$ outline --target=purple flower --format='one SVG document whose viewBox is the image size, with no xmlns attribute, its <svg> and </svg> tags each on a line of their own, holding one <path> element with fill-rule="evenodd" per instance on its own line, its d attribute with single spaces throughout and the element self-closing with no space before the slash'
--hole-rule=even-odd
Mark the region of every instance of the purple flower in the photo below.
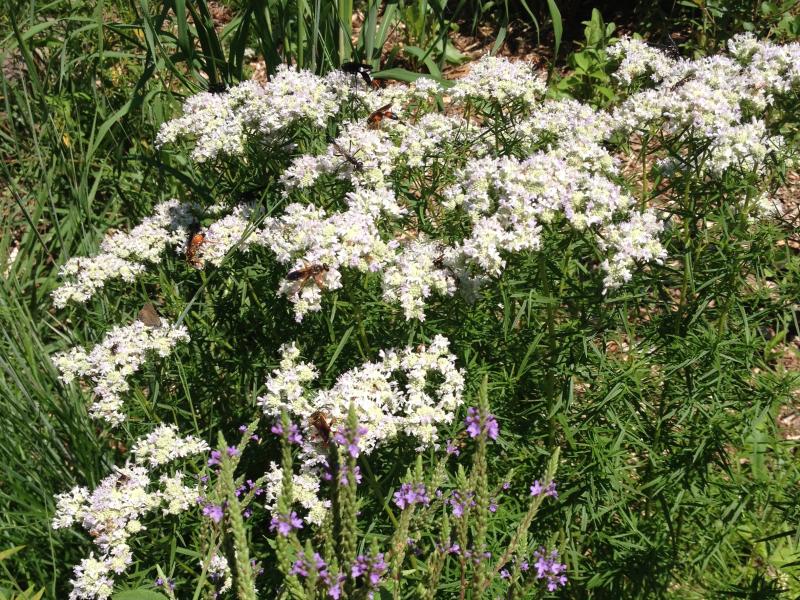
<svg viewBox="0 0 800 600">
<path fill-rule="evenodd" d="M 473 498 L 473 493 L 469 492 L 464 496 L 457 490 L 453 490 L 451 497 L 448 501 L 452 507 L 453 516 L 458 517 L 463 516 L 465 511 L 469 507 L 475 506 L 475 502 Z"/>
<path fill-rule="evenodd" d="M 174 580 L 170 579 L 166 580 L 166 582 L 163 578 L 159 577 L 155 581 L 155 585 L 158 587 L 166 587 L 170 589 L 170 590 L 174 590 L 175 585 Z"/>
<path fill-rule="evenodd" d="M 460 450 L 453 440 L 448 440 L 446 447 L 446 453 L 449 455 L 460 456 Z"/>
<path fill-rule="evenodd" d="M 374 556 L 359 555 L 356 559 L 356 561 L 351 570 L 351 574 L 354 579 L 363 576 L 368 583 L 369 587 L 374 589 L 378 587 L 380 581 L 388 566 L 384 559 L 384 553 L 379 553 Z"/>
<path fill-rule="evenodd" d="M 546 496 L 558 498 L 558 494 L 556 489 L 556 485 L 554 481 L 551 481 L 544 489 L 542 486 L 539 481 L 540 480 L 535 480 L 533 484 L 530 487 L 530 496 L 540 496 L 543 492 Z"/>
<path fill-rule="evenodd" d="M 239 450 L 235 447 L 232 446 L 227 448 L 227 453 L 229 457 L 233 457 L 238 455 L 239 454 Z"/>
<path fill-rule="evenodd" d="M 308 572 L 305 559 L 304 557 L 295 561 L 292 566 L 289 573 L 291 575 L 298 575 L 304 577 L 308 577 Z"/>
<path fill-rule="evenodd" d="M 343 574 L 339 574 L 331 581 L 326 582 L 328 586 L 327 589 L 329 597 L 335 600 L 339 600 L 341 598 L 342 590 L 342 585 L 346 578 Z"/>
<path fill-rule="evenodd" d="M 500 574 L 501 578 L 506 579 L 510 578 L 510 574 L 508 570 L 506 569 L 502 569 L 499 574 Z"/>
<path fill-rule="evenodd" d="M 215 523 L 219 523 L 222 519 L 224 515 L 224 511 L 222 506 L 212 504 L 208 504 L 204 506 L 202 511 L 203 515 L 208 517 L 214 521 Z"/>
<path fill-rule="evenodd" d="M 301 445 L 302 442 L 302 437 L 299 430 L 298 426 L 293 423 L 290 426 L 290 430 L 286 440 L 291 444 Z"/>
<path fill-rule="evenodd" d="M 239 431 L 239 432 L 243 433 L 247 430 L 248 426 L 243 424 L 244 425 L 240 425 L 238 429 Z"/>
<path fill-rule="evenodd" d="M 298 426 L 292 422 L 289 427 L 289 431 L 286 439 L 291 444 L 301 444 L 302 438 Z M 277 422 L 271 426 L 270 430 L 273 434 L 281 436 L 285 433 L 281 423 Z"/>
<path fill-rule="evenodd" d="M 246 508 L 243 512 L 243 517 L 246 519 L 250 518 L 252 515 L 252 509 L 248 508 Z"/>
<path fill-rule="evenodd" d="M 566 569 L 566 565 L 558 561 L 558 551 L 554 549 L 548 555 L 544 547 L 540 547 L 534 554 L 537 579 L 545 579 L 548 591 L 554 591 L 559 587 L 563 586 L 567 583 L 567 578 L 565 574 Z"/>
<path fill-rule="evenodd" d="M 345 486 L 349 485 L 349 469 L 347 465 L 340 465 L 339 470 L 339 483 L 341 486 Z M 362 476 L 361 474 L 360 467 L 356 465 L 353 471 L 354 479 L 356 484 L 360 484 L 362 480 Z"/>
<path fill-rule="evenodd" d="M 496 500 L 497 499 L 492 498 L 489 505 L 488 509 L 491 513 L 495 513 L 497 510 L 498 506 Z"/>
<path fill-rule="evenodd" d="M 368 432 L 367 428 L 362 426 L 357 426 L 354 431 L 348 427 L 344 427 L 335 433 L 333 437 L 334 441 L 337 445 L 346 447 L 347 450 L 351 457 L 355 458 L 359 456 L 361 450 L 358 444 L 359 440 Z"/>
<path fill-rule="evenodd" d="M 216 450 L 211 450 L 210 457 L 207 463 L 209 466 L 220 465 L 221 455 L 220 451 Z"/>
<path fill-rule="evenodd" d="M 315 571 L 323 582 L 328 582 L 329 576 L 326 563 L 318 553 L 314 553 L 313 558 L 313 563 L 309 563 L 302 551 L 298 551 L 297 558 L 293 564 L 289 574 L 294 575 L 299 575 L 306 578 L 311 570 Z"/>
<path fill-rule="evenodd" d="M 424 484 L 420 483 L 416 484 L 404 483 L 399 490 L 394 493 L 394 502 L 400 509 L 404 509 L 408 506 L 416 504 L 423 504 L 428 505 L 430 501 Z"/>
<path fill-rule="evenodd" d="M 469 406 L 467 416 L 465 423 L 467 432 L 471 438 L 477 438 L 483 431 L 491 440 L 496 440 L 499 435 L 499 425 L 494 415 L 488 413 L 482 417 L 478 409 Z"/>
<path fill-rule="evenodd" d="M 556 498 L 558 497 L 558 494 L 556 488 L 556 483 L 552 480 L 548 485 L 545 490 L 545 495 Z"/>
<path fill-rule="evenodd" d="M 511 485 L 511 483 L 507 481 L 502 484 L 502 490 L 506 490 L 510 489 Z"/>
<path fill-rule="evenodd" d="M 481 423 L 477 408 L 472 407 L 468 407 L 468 415 L 465 422 L 468 434 L 473 438 L 479 437 L 481 430 Z"/>
<path fill-rule="evenodd" d="M 484 425 L 487 435 L 490 439 L 495 440 L 498 438 L 499 432 L 499 425 L 495 417 L 491 414 L 487 414 Z"/>
<path fill-rule="evenodd" d="M 291 531 L 295 529 L 299 529 L 303 527 L 303 522 L 293 510 L 289 515 L 277 515 L 273 516 L 270 525 L 270 531 L 277 531 L 280 536 L 288 536 Z"/>
<path fill-rule="evenodd" d="M 524 572 L 528 571 L 530 566 L 528 562 L 524 559 L 520 564 L 520 571 Z"/>
</svg>

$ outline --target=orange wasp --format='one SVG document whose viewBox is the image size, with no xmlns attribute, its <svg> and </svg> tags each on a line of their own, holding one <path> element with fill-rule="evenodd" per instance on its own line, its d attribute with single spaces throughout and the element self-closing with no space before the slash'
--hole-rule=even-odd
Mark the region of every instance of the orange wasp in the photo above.
<svg viewBox="0 0 800 600">
<path fill-rule="evenodd" d="M 370 114 L 367 120 L 368 128 L 373 129 L 378 129 L 381 125 L 384 119 L 398 120 L 397 115 L 390 110 L 392 105 L 391 103 L 379 108 Z"/>
<path fill-rule="evenodd" d="M 286 277 L 288 281 L 294 281 L 298 282 L 298 289 L 302 289 L 310 279 L 313 279 L 319 288 L 323 288 L 324 284 L 323 275 L 329 270 L 329 266 L 324 263 L 322 264 L 316 264 L 308 265 L 304 267 L 290 272 Z"/>
<path fill-rule="evenodd" d="M 198 253 L 206 238 L 205 234 L 198 231 L 191 236 L 186 252 L 186 256 L 187 262 L 196 268 L 201 268 L 201 262 L 199 258 Z"/>
<path fill-rule="evenodd" d="M 316 430 L 325 448 L 329 445 L 332 435 L 331 427 L 328 421 L 331 418 L 322 411 L 316 411 L 310 415 L 307 422 Z"/>
</svg>

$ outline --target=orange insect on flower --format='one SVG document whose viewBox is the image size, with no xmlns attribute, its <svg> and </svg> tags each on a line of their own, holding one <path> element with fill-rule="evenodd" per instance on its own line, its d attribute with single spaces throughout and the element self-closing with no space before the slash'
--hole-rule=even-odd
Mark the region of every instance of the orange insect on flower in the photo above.
<svg viewBox="0 0 800 600">
<path fill-rule="evenodd" d="M 191 236 L 186 252 L 186 256 L 187 262 L 196 268 L 201 268 L 201 262 L 198 253 L 206 238 L 205 234 L 201 232 L 197 232 Z"/>
<path fill-rule="evenodd" d="M 329 269 L 329 265 L 324 264 L 317 264 L 307 265 L 291 272 L 286 277 L 288 281 L 296 282 L 299 289 L 305 286 L 309 280 L 313 280 L 319 288 L 324 288 L 324 275 Z"/>
<path fill-rule="evenodd" d="M 380 127 L 384 119 L 398 120 L 397 115 L 390 110 L 392 105 L 391 103 L 379 108 L 369 115 L 367 121 L 369 129 L 376 129 Z"/>
<path fill-rule="evenodd" d="M 321 411 L 316 411 L 308 417 L 308 424 L 316 430 L 318 436 L 321 441 L 323 446 L 326 447 L 329 445 L 332 434 L 331 426 L 329 423 L 330 417 Z"/>
</svg>

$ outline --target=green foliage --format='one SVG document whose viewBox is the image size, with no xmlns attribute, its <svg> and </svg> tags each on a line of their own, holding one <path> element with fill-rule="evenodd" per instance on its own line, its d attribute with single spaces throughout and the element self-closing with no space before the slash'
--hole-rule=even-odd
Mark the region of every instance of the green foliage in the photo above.
<svg viewBox="0 0 800 600">
<path fill-rule="evenodd" d="M 337 296 L 298 333 L 287 305 L 273 294 L 281 271 L 264 253 L 251 262 L 232 255 L 221 270 L 198 274 L 178 258 L 169 258 L 135 287 L 113 286 L 91 306 L 53 312 L 48 294 L 57 285 L 56 268 L 71 256 L 93 253 L 107 228 L 129 229 L 158 201 L 173 195 L 232 200 L 255 198 L 272 211 L 283 200 L 262 174 L 285 164 L 229 166 L 214 175 L 179 156 L 159 157 L 151 146 L 158 125 L 177 111 L 176 96 L 246 77 L 245 48 L 255 45 L 270 68 L 291 61 L 322 73 L 354 57 L 379 66 L 394 27 L 406 14 L 412 19 L 405 59 L 434 73 L 448 60 L 450 17 L 445 3 L 365 4 L 365 24 L 356 43 L 349 41 L 353 6 L 345 2 L 246 2 L 221 32 L 212 27 L 206 2 L 51 4 L 20 12 L 10 2 L 3 18 L 2 126 L 0 266 L 17 247 L 19 254 L 0 284 L 0 495 L 3 598 L 65 598 L 71 567 L 90 549 L 90 540 L 73 532 L 52 533 L 53 495 L 80 483 L 92 486 L 127 456 L 129 443 L 163 417 L 208 438 L 220 431 L 229 439 L 255 412 L 255 401 L 281 341 L 300 336 L 326 382 L 387 346 L 419 343 L 439 331 L 452 331 L 459 360 L 501 421 L 504 433 L 497 447 L 476 445 L 470 470 L 447 472 L 448 487 L 481 484 L 475 521 L 454 521 L 436 504 L 426 514 L 394 513 L 389 500 L 407 465 L 417 465 L 414 448 L 400 446 L 373 456 L 358 499 L 344 498 L 339 526 L 359 552 L 393 540 L 392 593 L 413 597 L 453 597 L 465 565 L 436 547 L 435 541 L 476 538 L 497 554 L 551 540 L 567 558 L 571 583 L 563 597 L 704 598 L 720 595 L 760 598 L 798 593 L 798 470 L 792 447 L 774 424 L 797 383 L 777 366 L 781 341 L 794 326 L 791 307 L 800 292 L 800 264 L 789 246 L 776 246 L 787 231 L 749 223 L 729 199 L 758 191 L 756 182 L 730 179 L 718 187 L 684 172 L 669 181 L 655 177 L 641 193 L 644 202 L 672 192 L 681 200 L 664 242 L 677 261 L 639 278 L 624 295 L 605 299 L 584 265 L 570 260 L 589 244 L 579 234 L 554 240 L 537 256 L 516 256 L 501 281 L 474 306 L 456 302 L 435 308 L 426 322 L 410 328 L 384 305 L 370 279 Z M 163 315 L 178 316 L 192 329 L 194 345 L 163 364 L 147 368 L 135 382 L 133 419 L 126 430 L 100 433 L 86 413 L 89 391 L 61 384 L 49 357 L 58 349 L 98 343 L 110 323 L 132 319 L 145 300 L 156 300 Z M 242 546 L 242 522 L 234 523 L 235 540 L 210 527 L 197 545 L 189 520 L 150 528 L 145 563 L 132 568 L 131 589 L 115 593 L 115 600 L 164 598 L 149 587 L 161 569 L 183 583 L 211 551 Z M 741 27 L 778 37 L 798 36 L 798 18 L 789 3 L 683 5 L 694 49 L 708 51 Z M 568 60 L 571 72 L 557 83 L 556 91 L 603 106 L 615 100 L 604 50 L 615 30 L 594 11 L 584 30 L 585 42 Z M 508 476 L 522 492 L 559 450 L 560 504 L 542 507 L 511 501 L 488 517 L 485 492 Z M 274 443 L 249 449 L 218 494 L 232 501 L 231 482 L 279 455 Z M 340 548 L 331 523 L 317 549 L 343 569 L 353 559 L 351 543 Z M 253 548 L 286 571 L 296 547 L 272 548 L 258 532 L 248 531 Z M 401 555 L 401 533 L 416 524 L 429 544 L 426 557 Z M 557 5 L 549 3 L 557 41 L 561 36 Z M 794 127 L 794 106 L 783 109 L 786 129 Z M 200 580 L 195 597 L 212 594 L 212 585 Z M 491 579 L 480 569 L 473 580 L 478 590 Z M 535 516 L 542 529 L 526 534 Z M 652 167 L 643 153 L 637 169 Z M 435 458 L 424 456 L 427 477 Z M 414 76 L 400 70 L 385 75 Z"/>
<path fill-rule="evenodd" d="M 579 44 L 579 49 L 570 53 L 567 58 L 567 72 L 557 83 L 555 87 L 561 93 L 600 106 L 606 106 L 616 98 L 610 78 L 611 63 L 604 49 L 616 40 L 612 35 L 616 28 L 614 23 L 605 23 L 598 9 L 592 9 L 591 20 L 584 22 L 584 41 Z"/>
</svg>

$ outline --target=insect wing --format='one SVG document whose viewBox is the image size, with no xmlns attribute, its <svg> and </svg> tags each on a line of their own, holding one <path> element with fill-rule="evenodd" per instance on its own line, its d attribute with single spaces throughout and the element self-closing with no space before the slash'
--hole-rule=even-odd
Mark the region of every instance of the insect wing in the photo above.
<svg viewBox="0 0 800 600">
<path fill-rule="evenodd" d="M 371 65 L 365 63 L 353 62 L 346 62 L 341 65 L 340 69 L 346 73 L 356 75 L 361 74 L 365 72 L 369 73 L 372 69 Z"/>
<path fill-rule="evenodd" d="M 146 302 L 138 314 L 138 320 L 148 327 L 160 327 L 162 323 L 160 318 L 152 302 Z"/>
<path fill-rule="evenodd" d="M 296 281 L 304 277 L 306 269 L 299 269 L 289 273 L 286 277 L 287 280 L 292 281 Z"/>
<path fill-rule="evenodd" d="M 321 411 L 316 411 L 309 416 L 308 422 L 317 432 L 322 441 L 323 445 L 326 446 L 329 444 L 331 437 L 331 429 L 325 414 Z"/>
</svg>

